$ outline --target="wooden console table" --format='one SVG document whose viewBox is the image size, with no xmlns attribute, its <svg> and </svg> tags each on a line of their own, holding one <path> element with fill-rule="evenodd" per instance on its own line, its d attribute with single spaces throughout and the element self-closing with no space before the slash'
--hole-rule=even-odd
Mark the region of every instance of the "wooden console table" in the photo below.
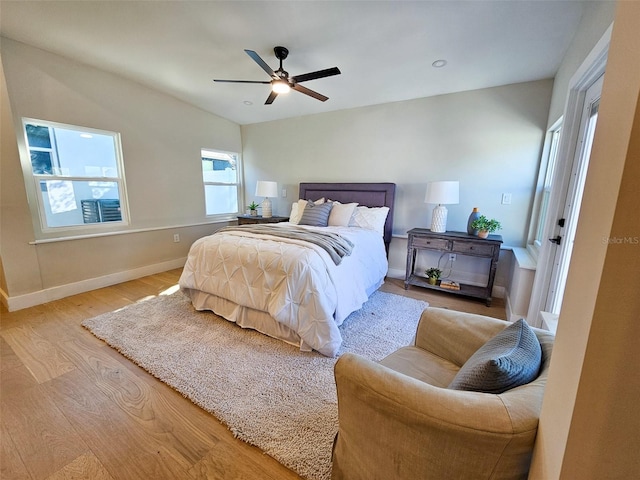
<svg viewBox="0 0 640 480">
<path fill-rule="evenodd" d="M 438 290 L 449 293 L 485 299 L 487 307 L 491 305 L 492 297 L 492 292 L 502 239 L 501 235 L 490 235 L 485 239 L 470 235 L 464 232 L 453 232 L 435 233 L 428 229 L 420 228 L 413 228 L 408 233 L 406 275 L 404 285 L 407 290 L 412 285 Z M 488 282 L 485 287 L 461 284 L 459 290 L 444 289 L 438 285 L 430 285 L 426 277 L 414 274 L 416 255 L 418 250 L 429 250 L 490 259 L 490 264 Z"/>
</svg>

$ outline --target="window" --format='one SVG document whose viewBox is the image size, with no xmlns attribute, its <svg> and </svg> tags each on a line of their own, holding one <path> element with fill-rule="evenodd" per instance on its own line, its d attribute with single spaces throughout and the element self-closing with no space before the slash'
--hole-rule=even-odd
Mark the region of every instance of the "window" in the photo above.
<svg viewBox="0 0 640 480">
<path fill-rule="evenodd" d="M 240 178 L 238 154 L 234 153 L 217 151 L 208 149 L 201 149 L 201 155 L 202 169 L 205 193 L 206 215 L 219 215 L 230 214 L 237 215 L 239 211 Z"/>
<path fill-rule="evenodd" d="M 548 133 L 548 146 L 545 150 L 546 152 L 543 158 L 543 162 L 540 169 L 540 177 L 539 184 L 541 188 L 538 195 L 537 204 L 538 206 L 537 213 L 532 224 L 533 228 L 533 237 L 532 246 L 534 250 L 538 250 L 542 244 L 543 240 L 545 224 L 548 210 L 552 187 L 552 182 L 557 161 L 558 149 L 561 132 L 561 124 L 559 121 Z"/>
<path fill-rule="evenodd" d="M 43 230 L 72 227 L 90 224 L 103 224 L 107 222 L 123 222 L 126 216 L 121 205 L 124 191 L 123 173 L 119 135 L 115 133 L 24 118 L 23 123 L 32 176 L 35 183 L 37 203 Z"/>
</svg>

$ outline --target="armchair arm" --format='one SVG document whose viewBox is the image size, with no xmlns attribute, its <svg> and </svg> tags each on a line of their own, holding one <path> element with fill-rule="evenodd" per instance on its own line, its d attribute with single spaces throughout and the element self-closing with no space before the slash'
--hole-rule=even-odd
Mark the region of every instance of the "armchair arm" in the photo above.
<svg viewBox="0 0 640 480">
<path fill-rule="evenodd" d="M 333 465 L 333 479 L 361 480 L 434 478 L 461 479 L 476 478 L 526 478 L 531 451 L 537 428 L 537 418 L 514 425 L 499 395 L 457 391 L 435 387 L 399 373 L 359 356 L 346 353 L 335 364 L 335 376 L 338 396 L 339 430 L 334 448 Z"/>
<path fill-rule="evenodd" d="M 416 346 L 435 354 L 461 367 L 471 355 L 477 351 L 487 341 L 510 324 L 509 323 L 495 318 L 440 308 L 428 307 L 423 311 L 417 328 L 415 342 Z"/>
</svg>

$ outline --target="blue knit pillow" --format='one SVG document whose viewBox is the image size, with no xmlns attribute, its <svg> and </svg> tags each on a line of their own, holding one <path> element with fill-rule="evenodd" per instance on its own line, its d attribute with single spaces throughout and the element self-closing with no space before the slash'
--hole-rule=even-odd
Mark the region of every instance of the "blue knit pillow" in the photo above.
<svg viewBox="0 0 640 480">
<path fill-rule="evenodd" d="M 488 341 L 467 360 L 449 385 L 449 389 L 474 391 L 498 394 L 532 381 L 537 377 L 541 366 L 542 352 L 538 338 L 523 318 L 507 327 Z"/>
<path fill-rule="evenodd" d="M 328 226 L 328 220 L 333 204 L 332 202 L 328 202 L 321 204 L 316 204 L 312 202 L 308 202 L 304 209 L 302 216 L 299 222 L 299 225 L 306 225 L 324 227 Z"/>
</svg>

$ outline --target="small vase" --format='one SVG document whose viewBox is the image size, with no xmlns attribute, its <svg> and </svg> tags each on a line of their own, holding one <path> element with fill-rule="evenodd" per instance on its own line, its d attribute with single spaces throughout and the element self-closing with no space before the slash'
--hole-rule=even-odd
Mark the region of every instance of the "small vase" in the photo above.
<svg viewBox="0 0 640 480">
<path fill-rule="evenodd" d="M 487 238 L 489 234 L 490 233 L 486 230 L 482 230 L 478 231 L 478 237 L 481 238 Z"/>
<path fill-rule="evenodd" d="M 472 224 L 480 215 L 478 207 L 474 207 L 472 212 L 469 217 L 467 225 L 467 233 L 470 235 L 476 235 L 478 234 L 478 230 L 472 228 Z"/>
<path fill-rule="evenodd" d="M 253 216 L 257 216 L 258 213 L 257 210 L 253 209 L 255 210 L 250 210 L 250 215 Z"/>
<path fill-rule="evenodd" d="M 437 282 L 437 278 L 433 277 L 428 277 L 428 283 L 431 285 L 436 285 Z"/>
</svg>

